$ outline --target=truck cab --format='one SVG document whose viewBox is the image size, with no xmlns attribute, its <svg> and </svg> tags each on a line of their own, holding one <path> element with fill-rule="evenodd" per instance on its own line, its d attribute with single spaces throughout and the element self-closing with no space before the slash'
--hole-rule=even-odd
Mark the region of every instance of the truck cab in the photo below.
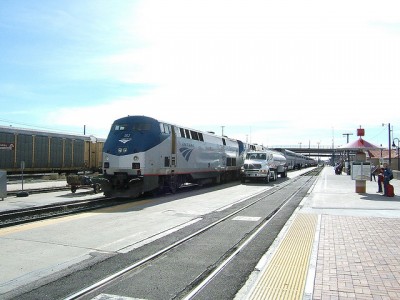
<svg viewBox="0 0 400 300">
<path fill-rule="evenodd" d="M 241 182 L 244 183 L 248 180 L 262 180 L 268 183 L 271 181 L 269 180 L 276 181 L 279 174 L 283 178 L 287 177 L 287 168 L 286 159 L 284 155 L 277 151 L 267 150 L 261 151 L 248 151 L 245 157 L 244 163 L 241 169 Z"/>
</svg>

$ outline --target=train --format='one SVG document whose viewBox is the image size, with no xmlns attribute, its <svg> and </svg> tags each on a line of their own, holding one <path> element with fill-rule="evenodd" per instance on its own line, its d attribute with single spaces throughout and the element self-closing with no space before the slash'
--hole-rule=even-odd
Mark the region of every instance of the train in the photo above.
<svg viewBox="0 0 400 300">
<path fill-rule="evenodd" d="M 285 157 L 287 162 L 287 166 L 288 170 L 303 169 L 301 168 L 316 166 L 318 162 L 314 159 L 308 156 L 302 155 L 304 154 L 297 153 L 287 149 L 279 148 L 274 148 L 274 150 L 282 153 Z"/>
<path fill-rule="evenodd" d="M 112 125 L 103 147 L 103 172 L 101 184 L 105 196 L 130 197 L 136 197 L 147 192 L 157 193 L 168 191 L 173 193 L 184 185 L 192 183 L 196 184 L 217 183 L 239 179 L 246 152 L 253 150 L 262 150 L 266 148 L 256 144 L 245 143 L 239 140 L 217 135 L 211 132 L 205 132 L 167 122 L 161 121 L 151 117 L 138 115 L 123 117 L 114 121 Z"/>
<path fill-rule="evenodd" d="M 68 134 L 12 127 L 0 126 L 0 169 L 5 170 L 7 174 L 28 173 L 75 173 L 83 171 L 101 172 L 102 168 L 102 155 L 105 139 L 96 137 L 76 134 Z"/>
</svg>

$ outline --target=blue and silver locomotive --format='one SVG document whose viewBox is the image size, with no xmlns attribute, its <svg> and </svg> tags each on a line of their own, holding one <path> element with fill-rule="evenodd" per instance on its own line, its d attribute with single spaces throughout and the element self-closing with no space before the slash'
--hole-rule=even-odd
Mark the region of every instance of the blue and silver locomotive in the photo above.
<svg viewBox="0 0 400 300">
<path fill-rule="evenodd" d="M 174 192 L 185 183 L 195 183 L 200 184 L 212 182 L 216 183 L 239 178 L 244 153 L 246 145 L 241 141 L 164 122 L 145 116 L 129 116 L 115 120 L 103 147 L 103 172 L 104 180 L 102 188 L 106 196 L 124 196 L 135 197 L 146 192 L 169 191 Z"/>
</svg>

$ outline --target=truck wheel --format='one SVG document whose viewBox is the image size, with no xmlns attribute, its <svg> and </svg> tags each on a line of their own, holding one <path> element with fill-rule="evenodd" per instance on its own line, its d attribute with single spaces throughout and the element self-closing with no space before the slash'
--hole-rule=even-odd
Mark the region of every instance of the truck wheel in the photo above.
<svg viewBox="0 0 400 300">
<path fill-rule="evenodd" d="M 270 173 L 268 173 L 266 179 L 265 177 L 265 182 L 268 183 L 270 182 Z"/>
</svg>

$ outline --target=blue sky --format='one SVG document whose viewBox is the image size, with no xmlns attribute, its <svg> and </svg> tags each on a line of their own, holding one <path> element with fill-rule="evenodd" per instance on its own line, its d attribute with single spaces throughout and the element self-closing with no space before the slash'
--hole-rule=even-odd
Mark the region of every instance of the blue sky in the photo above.
<svg viewBox="0 0 400 300">
<path fill-rule="evenodd" d="M 0 125 L 44 129 L 64 132 L 81 133 L 86 124 L 86 133 L 105 138 L 114 119 L 128 115 L 146 115 L 191 128 L 221 132 L 231 137 L 266 145 L 339 145 L 347 143 L 343 133 L 353 133 L 349 140 L 356 139 L 356 129 L 362 126 L 366 131 L 365 139 L 376 144 L 386 145 L 388 141 L 388 126 L 381 123 L 391 123 L 394 137 L 400 137 L 399 99 L 400 91 L 400 3 L 396 1 L 267 1 L 176 0 L 160 1 L 99 1 L 56 1 L 0 0 Z"/>
</svg>

